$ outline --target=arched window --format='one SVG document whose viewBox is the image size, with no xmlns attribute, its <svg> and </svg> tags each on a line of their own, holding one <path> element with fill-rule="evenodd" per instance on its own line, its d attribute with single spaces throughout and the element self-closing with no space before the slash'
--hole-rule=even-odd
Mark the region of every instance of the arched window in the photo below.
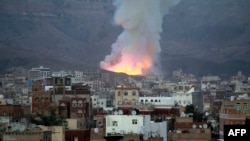
<svg viewBox="0 0 250 141">
<path fill-rule="evenodd" d="M 82 110 L 78 110 L 77 113 L 82 114 L 84 112 Z"/>
<path fill-rule="evenodd" d="M 78 110 L 77 112 L 77 116 L 80 117 L 84 116 L 83 115 L 83 111 L 82 110 Z"/>
<path fill-rule="evenodd" d="M 144 101 L 145 100 L 141 100 L 142 104 Z"/>
<path fill-rule="evenodd" d="M 77 101 L 73 100 L 72 103 L 72 107 L 77 107 Z"/>
<path fill-rule="evenodd" d="M 78 102 L 78 107 L 83 107 L 83 102 L 84 101 L 80 100 Z"/>
<path fill-rule="evenodd" d="M 59 105 L 64 107 L 65 105 L 66 104 L 62 103 Z"/>
<path fill-rule="evenodd" d="M 8 116 L 8 112 L 6 111 L 5 111 L 1 114 L 4 116 Z"/>
<path fill-rule="evenodd" d="M 44 98 L 42 96 L 40 100 L 42 102 L 44 102 Z"/>
<path fill-rule="evenodd" d="M 39 102 L 39 98 L 37 96 L 35 99 L 35 102 Z"/>
</svg>

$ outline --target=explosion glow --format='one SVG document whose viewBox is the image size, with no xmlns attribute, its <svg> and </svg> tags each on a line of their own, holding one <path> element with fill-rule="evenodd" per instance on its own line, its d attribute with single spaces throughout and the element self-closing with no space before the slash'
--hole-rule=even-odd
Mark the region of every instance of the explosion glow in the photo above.
<svg viewBox="0 0 250 141">
<path fill-rule="evenodd" d="M 116 24 L 120 25 L 125 29 L 119 36 L 116 42 L 112 46 L 112 50 L 111 54 L 105 57 L 105 60 L 100 62 L 100 67 L 103 69 L 115 72 L 121 72 L 125 73 L 129 75 L 146 75 L 150 71 L 154 71 L 154 65 L 161 50 L 159 45 L 160 35 L 162 31 L 161 24 L 162 26 L 162 19 L 170 7 L 178 3 L 181 0 L 117 0 L 113 3 L 117 7 L 114 19 Z"/>
</svg>

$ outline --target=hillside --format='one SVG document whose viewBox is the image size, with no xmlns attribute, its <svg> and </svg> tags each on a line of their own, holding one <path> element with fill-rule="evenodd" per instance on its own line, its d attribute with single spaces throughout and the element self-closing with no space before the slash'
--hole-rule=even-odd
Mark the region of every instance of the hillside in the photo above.
<svg viewBox="0 0 250 141">
<path fill-rule="evenodd" d="M 28 68 L 41 65 L 60 69 L 69 68 L 83 69 L 97 67 L 99 62 L 111 51 L 110 47 L 122 30 L 120 27 L 114 25 L 112 19 L 114 12 L 114 8 L 110 0 L 9 0 L 0 0 L 0 9 L 0 71 L 3 72 L 14 66 L 22 66 Z M 205 1 L 189 0 L 184 0 L 178 5 L 171 9 L 169 14 L 164 17 L 163 31 L 161 35 L 161 44 L 162 48 L 161 59 L 161 64 L 164 74 L 170 74 L 172 70 L 180 68 L 188 72 L 198 74 L 235 74 L 237 70 L 241 70 L 246 74 L 250 74 L 250 23 L 250 0 L 209 0 Z"/>
</svg>

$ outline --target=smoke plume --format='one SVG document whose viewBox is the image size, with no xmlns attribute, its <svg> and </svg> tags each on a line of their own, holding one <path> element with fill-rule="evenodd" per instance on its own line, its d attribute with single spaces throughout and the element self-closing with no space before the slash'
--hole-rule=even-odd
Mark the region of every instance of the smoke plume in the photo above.
<svg viewBox="0 0 250 141">
<path fill-rule="evenodd" d="M 103 69 L 115 72 L 121 72 L 126 73 L 129 75 L 145 75 L 149 73 L 149 71 L 155 71 L 154 64 L 156 64 L 158 60 L 158 56 L 161 50 L 159 42 L 160 38 L 160 34 L 162 31 L 161 25 L 162 26 L 163 17 L 169 10 L 169 8 L 177 4 L 181 0 L 115 0 L 114 3 L 116 10 L 114 17 L 115 24 L 122 26 L 124 30 L 118 37 L 116 42 L 112 44 L 112 50 L 111 54 L 106 56 L 104 61 L 100 61 L 100 67 Z"/>
</svg>

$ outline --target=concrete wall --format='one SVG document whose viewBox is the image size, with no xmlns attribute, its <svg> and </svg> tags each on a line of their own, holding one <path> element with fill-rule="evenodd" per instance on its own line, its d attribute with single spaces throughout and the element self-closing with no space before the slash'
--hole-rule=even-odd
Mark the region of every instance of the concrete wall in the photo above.
<svg viewBox="0 0 250 141">
<path fill-rule="evenodd" d="M 143 116 L 139 115 L 109 115 L 107 116 L 106 117 L 106 130 L 105 135 L 107 136 L 108 133 L 122 133 L 126 134 L 131 133 L 139 134 L 141 132 L 141 128 L 143 125 Z M 133 120 L 136 120 L 137 122 L 137 124 L 133 124 Z M 114 122 L 117 122 L 117 126 L 114 125 Z"/>
</svg>

